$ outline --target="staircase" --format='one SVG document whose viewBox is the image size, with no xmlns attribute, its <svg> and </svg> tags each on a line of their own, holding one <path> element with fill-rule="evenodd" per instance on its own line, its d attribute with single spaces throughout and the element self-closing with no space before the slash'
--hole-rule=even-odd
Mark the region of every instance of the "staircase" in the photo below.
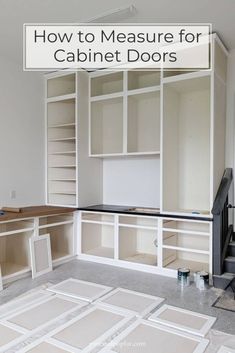
<svg viewBox="0 0 235 353">
<path fill-rule="evenodd" d="M 229 190 L 233 180 L 233 173 L 231 168 L 227 168 L 225 171 L 218 190 L 214 203 L 212 211 L 213 217 L 213 283 L 214 287 L 225 289 L 235 276 L 235 234 L 233 230 L 233 225 L 229 225 L 229 216 L 228 212 L 230 208 L 235 208 L 228 203 L 228 196 Z"/>
</svg>

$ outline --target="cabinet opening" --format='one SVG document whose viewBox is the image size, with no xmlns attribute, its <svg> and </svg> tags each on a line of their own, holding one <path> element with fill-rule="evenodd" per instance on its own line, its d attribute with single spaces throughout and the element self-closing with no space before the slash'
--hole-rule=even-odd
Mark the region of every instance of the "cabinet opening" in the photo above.
<svg viewBox="0 0 235 353">
<path fill-rule="evenodd" d="M 105 224 L 82 223 L 82 240 L 81 238 L 82 253 L 89 255 L 97 256 L 99 257 L 114 258 L 114 226 Z"/>
<path fill-rule="evenodd" d="M 55 127 L 59 125 L 70 124 L 75 124 L 75 99 L 69 99 L 64 101 L 56 102 L 52 102 L 47 104 L 47 111 L 48 127 Z"/>
<path fill-rule="evenodd" d="M 13 275 L 17 275 L 17 273 L 21 273 L 26 272 L 30 269 L 30 258 L 29 239 L 33 234 L 33 232 L 23 232 L 18 234 L 5 236 L 0 237 L 0 261 L 2 273 L 2 277 L 7 277 Z"/>
<path fill-rule="evenodd" d="M 189 268 L 191 272 L 204 271 L 209 272 L 209 255 L 192 253 L 190 252 L 175 250 L 164 249 L 163 251 L 163 255 L 164 257 L 167 251 L 170 256 L 171 254 L 171 260 L 163 266 L 166 268 L 177 270 L 179 267 Z"/>
<path fill-rule="evenodd" d="M 60 127 L 52 127 L 48 129 L 48 139 L 49 141 L 59 139 L 65 139 L 75 137 L 76 133 L 75 126 L 69 125 L 70 126 Z"/>
<path fill-rule="evenodd" d="M 157 218 L 145 217 L 126 216 L 119 216 L 119 222 L 120 224 L 133 225 L 147 227 L 155 227 L 157 230 L 158 222 Z"/>
<path fill-rule="evenodd" d="M 115 98 L 91 103 L 91 154 L 102 154 L 123 153 L 123 98 Z"/>
<path fill-rule="evenodd" d="M 76 85 L 76 78 L 75 74 L 68 74 L 70 75 L 66 75 L 59 77 L 48 79 L 47 84 L 47 96 L 48 98 L 55 97 L 68 94 L 72 94 L 75 93 Z"/>
<path fill-rule="evenodd" d="M 114 216 L 107 213 L 89 213 L 83 212 L 82 215 L 82 220 L 89 221 L 94 221 L 103 222 L 114 223 Z"/>
<path fill-rule="evenodd" d="M 51 234 L 50 235 L 50 236 L 52 260 L 59 260 L 64 258 L 65 257 L 74 255 L 73 234 L 74 228 L 73 224 L 62 224 L 62 225 L 47 227 L 49 228 L 43 228 L 39 230 L 39 235 Z"/>
<path fill-rule="evenodd" d="M 156 92 L 147 93 L 132 95 L 128 97 L 128 152 L 160 152 L 160 92 L 158 91 Z"/>
<path fill-rule="evenodd" d="M 123 74 L 122 72 L 119 72 L 115 73 L 111 73 L 103 76 L 93 77 L 91 79 L 91 97 L 115 93 L 123 91 Z"/>
<path fill-rule="evenodd" d="M 44 217 L 40 217 L 39 220 L 39 227 L 47 225 L 50 225 L 55 223 L 66 222 L 73 222 L 73 214 L 71 213 L 67 213 L 65 214 L 61 214 L 49 216 Z"/>
<path fill-rule="evenodd" d="M 210 113 L 210 77 L 202 77 L 200 78 L 190 79 L 179 82 L 164 84 L 163 99 L 164 99 L 163 128 L 163 210 L 171 212 L 193 213 L 194 212 L 207 215 L 210 213 Z"/>
<path fill-rule="evenodd" d="M 13 221 L 4 223 L 0 223 L 0 234 L 6 233 L 9 232 L 21 232 L 22 230 L 26 231 L 27 229 L 30 230 L 34 227 L 34 223 L 33 219 L 29 219 L 25 220 Z"/>
<path fill-rule="evenodd" d="M 174 221 L 176 220 L 170 221 L 169 220 L 164 222 L 164 229 L 167 230 L 167 229 L 172 230 L 170 229 L 179 231 L 187 232 L 187 231 L 205 235 L 210 235 L 210 224 L 206 222 L 196 222 L 186 221 L 188 222 L 182 221 Z"/>
<path fill-rule="evenodd" d="M 205 251 L 209 252 L 209 248 L 210 246 L 209 241 L 209 237 L 184 233 L 178 233 L 172 234 L 172 232 L 164 232 L 165 238 L 163 241 L 163 246 L 168 247 L 176 247 L 205 252 Z"/>
<path fill-rule="evenodd" d="M 149 265 L 153 266 L 157 266 L 157 231 L 153 230 L 146 229 L 142 229 L 127 227 L 119 226 L 119 259 L 124 260 L 130 262 Z"/>
<path fill-rule="evenodd" d="M 160 85 L 160 71 L 136 71 L 132 70 L 134 71 L 128 71 L 128 90 L 132 90 L 137 89 L 151 87 Z"/>
</svg>

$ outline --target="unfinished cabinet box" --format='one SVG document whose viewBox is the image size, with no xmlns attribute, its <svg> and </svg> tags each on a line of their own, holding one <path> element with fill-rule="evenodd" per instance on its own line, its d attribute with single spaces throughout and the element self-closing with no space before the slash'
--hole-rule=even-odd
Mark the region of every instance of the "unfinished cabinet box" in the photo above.
<svg viewBox="0 0 235 353">
<path fill-rule="evenodd" d="M 60 261 L 67 258 L 74 256 L 74 227 L 73 222 L 69 221 L 61 221 L 60 220 L 61 224 L 55 225 L 50 223 L 51 221 L 49 216 L 48 218 L 43 220 L 43 225 L 39 225 L 39 235 L 43 235 L 48 234 L 50 235 L 51 249 L 52 259 L 55 263 L 55 261 Z M 55 222 L 56 224 L 59 222 Z"/>
<path fill-rule="evenodd" d="M 148 265 L 157 266 L 157 253 L 158 231 L 158 226 L 157 219 L 147 217 L 123 216 L 119 216 L 119 259 L 131 262 Z"/>
<path fill-rule="evenodd" d="M 47 98 L 49 98 L 61 96 L 70 94 L 74 94 L 76 90 L 75 75 L 76 74 L 70 74 L 66 75 L 62 75 L 61 77 L 57 77 L 53 78 L 47 82 Z"/>
<path fill-rule="evenodd" d="M 164 83 L 163 100 L 164 98 L 163 115 L 163 168 L 162 172 L 163 190 L 163 203 L 162 207 L 165 212 L 199 213 L 207 215 L 210 213 L 211 161 L 211 151 L 210 147 L 211 139 L 211 76 L 205 76 L 168 83 Z"/>
<path fill-rule="evenodd" d="M 140 94 L 128 95 L 128 129 L 127 146 L 127 150 L 129 153 L 136 152 L 145 152 L 149 153 L 151 152 L 160 153 L 160 92 L 159 91 L 155 92 L 145 93 Z"/>
<path fill-rule="evenodd" d="M 82 253 L 84 254 L 108 258 L 114 258 L 114 225 L 104 224 L 86 223 L 82 223 L 82 240 L 81 238 Z"/>
<path fill-rule="evenodd" d="M 131 71 L 129 72 L 121 72 L 110 74 L 100 74 L 94 73 L 90 74 L 90 156 L 102 157 L 116 155 L 149 154 L 159 154 L 160 148 L 160 72 L 138 71 Z"/>
<path fill-rule="evenodd" d="M 91 136 L 91 155 L 97 155 L 118 154 L 123 153 L 123 98 L 113 98 L 99 101 L 91 102 L 90 130 Z"/>
<path fill-rule="evenodd" d="M 171 251 L 173 258 L 166 266 L 167 268 L 176 269 L 180 267 L 185 267 L 189 268 L 191 272 L 203 270 L 210 272 L 211 270 L 211 224 L 208 222 L 178 221 L 177 220 L 164 223 L 163 234 L 163 255 L 167 251 Z"/>
<path fill-rule="evenodd" d="M 81 252 L 84 254 L 90 255 L 107 258 L 114 258 L 114 216 L 109 214 L 101 213 L 82 213 L 81 220 Z"/>
<path fill-rule="evenodd" d="M 153 71 L 155 70 L 149 71 L 140 71 L 135 70 L 131 71 L 128 71 L 128 90 L 133 90 L 145 88 L 155 87 L 160 85 L 160 71 Z"/>
<path fill-rule="evenodd" d="M 104 75 L 91 78 L 91 87 L 90 85 L 91 94 L 90 92 L 91 97 L 106 95 L 114 93 L 122 92 L 123 90 L 123 72 L 119 72 L 113 73 L 114 72 L 108 73 L 106 72 Z"/>
<path fill-rule="evenodd" d="M 30 257 L 29 244 L 29 240 L 33 235 L 32 231 L 27 232 L 25 231 L 20 232 L 22 233 L 14 234 L 9 235 L 0 237 L 0 263 L 2 272 L 2 276 L 3 276 L 5 280 L 10 278 L 16 275 L 19 275 L 28 272 L 30 269 Z"/>
<path fill-rule="evenodd" d="M 157 243 L 157 230 L 146 229 L 140 228 L 136 228 L 120 226 L 119 229 L 119 259 L 124 261 L 131 262 L 148 265 L 157 266 L 157 248 L 155 244 Z"/>
</svg>

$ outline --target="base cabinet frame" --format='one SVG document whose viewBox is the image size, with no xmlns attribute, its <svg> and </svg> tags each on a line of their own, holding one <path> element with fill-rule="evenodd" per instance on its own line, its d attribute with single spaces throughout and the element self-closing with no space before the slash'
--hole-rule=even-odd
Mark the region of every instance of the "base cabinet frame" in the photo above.
<svg viewBox="0 0 235 353">
<path fill-rule="evenodd" d="M 206 220 L 167 217 L 162 216 L 135 215 L 86 211 L 79 211 L 78 239 L 78 246 L 77 251 L 79 259 L 106 264 L 152 273 L 173 277 L 177 277 L 177 269 L 180 267 L 186 267 L 191 270 L 191 274 L 195 272 L 204 270 L 212 274 L 212 221 Z M 109 244 L 112 243 L 112 257 L 102 244 Z M 103 229 L 103 233 L 97 230 Z M 110 230 L 107 233 L 106 227 Z"/>
</svg>

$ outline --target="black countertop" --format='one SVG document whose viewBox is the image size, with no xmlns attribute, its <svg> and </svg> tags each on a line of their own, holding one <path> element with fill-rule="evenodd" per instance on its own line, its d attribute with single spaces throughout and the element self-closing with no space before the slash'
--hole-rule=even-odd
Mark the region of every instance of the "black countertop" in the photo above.
<svg viewBox="0 0 235 353">
<path fill-rule="evenodd" d="M 189 215 L 185 216 L 162 213 L 160 213 L 160 210 L 152 208 L 143 207 L 135 206 L 128 206 L 114 205 L 100 204 L 98 205 L 92 205 L 87 207 L 79 208 L 79 210 L 84 211 L 115 213 L 125 214 L 138 215 L 147 216 L 166 217 L 184 219 L 200 220 L 205 221 L 211 221 L 214 220 L 210 217 L 200 217 L 200 215 Z"/>
</svg>

